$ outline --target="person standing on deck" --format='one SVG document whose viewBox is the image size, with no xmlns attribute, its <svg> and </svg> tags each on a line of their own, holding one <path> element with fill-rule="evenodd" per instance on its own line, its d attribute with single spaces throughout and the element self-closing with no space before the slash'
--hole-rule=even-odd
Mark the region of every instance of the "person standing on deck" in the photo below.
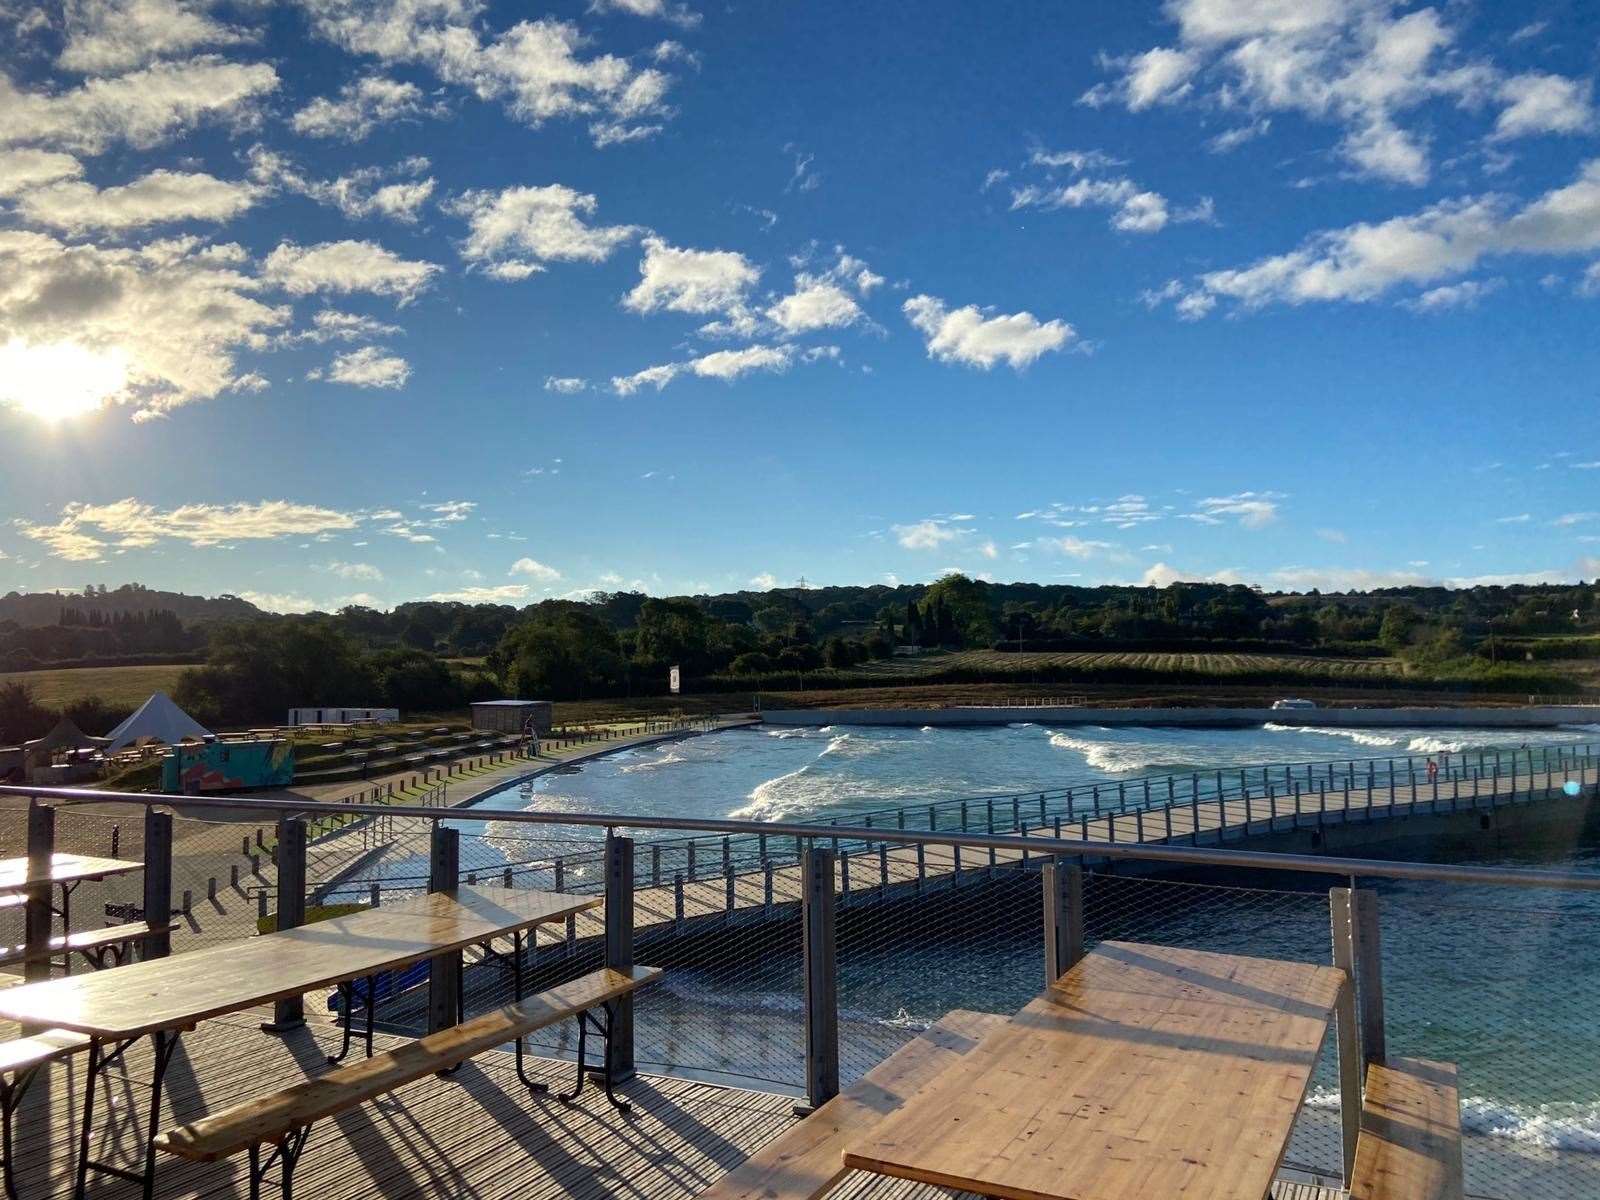
<svg viewBox="0 0 1600 1200">
<path fill-rule="evenodd" d="M 1436 782 L 1438 773 L 1438 765 L 1431 756 L 1427 762 L 1427 774 L 1429 783 L 1432 784 Z"/>
</svg>

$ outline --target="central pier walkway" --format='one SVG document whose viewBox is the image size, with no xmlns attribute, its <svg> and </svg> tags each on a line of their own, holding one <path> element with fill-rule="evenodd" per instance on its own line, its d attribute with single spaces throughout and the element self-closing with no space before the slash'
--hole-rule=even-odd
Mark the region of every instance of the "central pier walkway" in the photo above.
<svg viewBox="0 0 1600 1200">
<path fill-rule="evenodd" d="M 1420 817 L 1524 809 L 1569 798 L 1571 785 L 1588 794 L 1600 781 L 1600 760 L 1588 745 L 1459 757 L 1430 781 L 1421 770 L 1407 778 L 1402 759 L 1246 769 L 1016 795 L 941 802 L 838 817 L 830 823 L 852 832 L 832 839 L 839 861 L 839 890 L 844 901 L 960 886 L 972 873 L 1021 868 L 1072 855 L 1074 843 L 1248 847 L 1272 835 L 1346 827 L 1356 841 L 1371 827 L 1374 839 L 1395 833 L 1394 823 Z M 758 835 L 639 841 L 635 925 L 638 931 L 714 918 L 760 921 L 801 900 L 797 839 Z M 462 839 L 462 864 L 469 881 L 572 891 L 600 886 L 599 848 L 552 857 L 529 857 L 548 842 L 493 830 Z M 870 839 L 870 828 L 961 834 L 1018 834 L 1056 840 L 1061 846 L 1046 853 L 935 845 L 900 846 Z M 374 876 L 319 888 L 322 901 L 361 902 L 426 886 L 424 877 Z M 601 920 L 584 913 L 568 922 L 564 940 L 571 942 L 603 936 Z M 414 856 L 420 829 L 395 848 L 398 854 Z"/>
</svg>

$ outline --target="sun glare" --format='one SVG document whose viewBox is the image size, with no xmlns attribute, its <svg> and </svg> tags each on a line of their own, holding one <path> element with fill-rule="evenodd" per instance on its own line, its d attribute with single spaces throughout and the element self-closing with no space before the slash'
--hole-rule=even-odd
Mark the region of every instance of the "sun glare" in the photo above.
<svg viewBox="0 0 1600 1200">
<path fill-rule="evenodd" d="M 0 401 L 52 424 L 96 410 L 128 385 L 128 363 L 126 354 L 118 349 L 96 350 L 72 343 L 32 344 L 15 340 L 0 347 Z"/>
</svg>

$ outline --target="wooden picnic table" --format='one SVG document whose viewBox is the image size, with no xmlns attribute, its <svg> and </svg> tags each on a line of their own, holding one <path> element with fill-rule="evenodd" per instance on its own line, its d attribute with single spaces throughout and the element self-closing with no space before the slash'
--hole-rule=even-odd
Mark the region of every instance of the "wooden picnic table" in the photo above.
<svg viewBox="0 0 1600 1200">
<path fill-rule="evenodd" d="M 135 861 L 60 852 L 54 852 L 52 857 L 48 876 L 30 874 L 30 858 L 23 856 L 0 860 L 0 908 L 7 908 L 26 903 L 29 891 L 41 883 L 59 887 L 61 894 L 60 906 L 52 906 L 52 911 L 61 918 L 63 936 L 70 934 L 70 904 L 72 894 L 81 883 L 142 870 L 145 864 Z M 44 926 L 50 923 L 45 917 Z"/>
<path fill-rule="evenodd" d="M 34 1027 L 47 1026 L 90 1034 L 75 1196 L 83 1197 L 90 1169 L 144 1184 L 145 1197 L 153 1196 L 155 1152 L 163 1077 L 180 1034 L 203 1020 L 410 965 L 600 906 L 602 898 L 527 890 L 463 886 L 452 892 L 428 893 L 406 901 L 282 931 L 89 974 L 0 990 L 0 1016 Z M 155 1062 L 143 1172 L 91 1160 L 89 1156 L 97 1075 L 146 1034 L 152 1038 Z"/>
<path fill-rule="evenodd" d="M 24 856 L 0 860 L 0 894 L 18 894 L 39 883 L 62 884 L 76 884 L 86 880 L 124 874 L 143 869 L 142 862 L 67 853 L 57 852 L 52 855 L 49 876 L 30 874 L 28 857 Z"/>
<path fill-rule="evenodd" d="M 1180 1195 L 1188 1200 L 1263 1200 L 1274 1178 L 1336 1006 L 1349 1002 L 1346 976 L 1336 968 L 1125 942 L 1105 942 L 843 1154 L 847 1166 L 934 1185 L 1021 1200 L 1123 1200 Z"/>
</svg>

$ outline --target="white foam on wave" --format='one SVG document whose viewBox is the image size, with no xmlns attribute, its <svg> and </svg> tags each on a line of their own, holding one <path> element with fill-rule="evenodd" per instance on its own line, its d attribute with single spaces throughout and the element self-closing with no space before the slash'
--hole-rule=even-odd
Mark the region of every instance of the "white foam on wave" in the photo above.
<svg viewBox="0 0 1600 1200">
<path fill-rule="evenodd" d="M 632 773 L 651 770 L 674 765 L 688 761 L 687 757 L 673 752 L 669 752 L 660 757 L 641 762 L 619 766 L 619 773 Z"/>
<path fill-rule="evenodd" d="M 858 757 L 878 753 L 887 748 L 889 743 L 850 733 L 836 735 L 821 752 L 819 757 L 831 754 L 850 757 Z"/>
<path fill-rule="evenodd" d="M 774 729 L 766 731 L 768 737 L 786 740 L 790 739 L 807 737 L 809 731 L 801 729 Z"/>
<path fill-rule="evenodd" d="M 1035 722 L 1013 722 L 1008 724 L 1006 728 L 1013 729 L 1028 729 L 1037 727 Z"/>
<path fill-rule="evenodd" d="M 1461 1096 L 1460 1101 L 1461 1128 L 1465 1135 L 1506 1139 L 1528 1147 L 1569 1153 L 1600 1154 L 1600 1106 L 1574 1102 L 1559 1102 L 1528 1105 L 1476 1096 Z M 1339 1109 L 1339 1094 L 1334 1090 L 1318 1088 L 1306 1100 L 1307 1107 L 1334 1112 Z"/>
<path fill-rule="evenodd" d="M 1058 732 L 1050 735 L 1049 742 L 1052 746 L 1082 754 L 1090 767 L 1112 774 L 1123 774 L 1145 770 L 1155 765 L 1156 760 L 1152 757 L 1149 747 L 1096 741 Z"/>
<path fill-rule="evenodd" d="M 808 764 L 795 770 L 762 782 L 752 789 L 747 798 L 749 802 L 729 813 L 730 819 L 749 820 L 778 821 L 807 809 L 806 798 L 787 786 L 812 772 L 812 766 Z"/>
<path fill-rule="evenodd" d="M 1443 754 L 1458 753 L 1466 748 L 1466 743 L 1462 741 L 1450 741 L 1440 738 L 1426 735 L 1411 739 L 1407 746 L 1407 750 L 1414 753 Z"/>
<path fill-rule="evenodd" d="M 1262 727 L 1266 730 L 1272 732 L 1304 733 L 1346 738 L 1359 744 L 1382 747 L 1400 745 L 1400 739 L 1367 732 L 1357 729 L 1351 729 L 1302 725 L 1290 725 L 1267 721 Z"/>
</svg>

